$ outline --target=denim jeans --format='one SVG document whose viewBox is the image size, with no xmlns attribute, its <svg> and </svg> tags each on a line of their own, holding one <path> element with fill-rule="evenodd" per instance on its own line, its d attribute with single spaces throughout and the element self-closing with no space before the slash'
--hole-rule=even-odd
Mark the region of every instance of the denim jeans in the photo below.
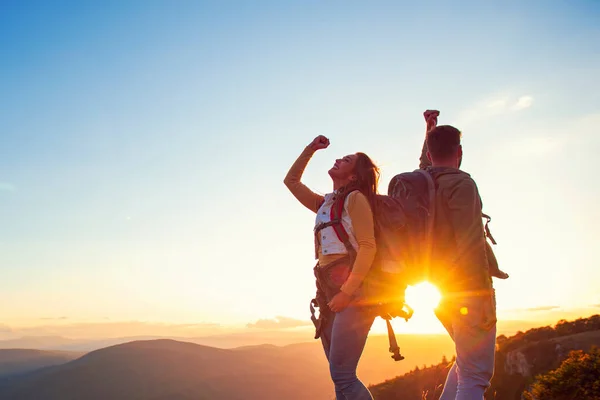
<svg viewBox="0 0 600 400">
<path fill-rule="evenodd" d="M 333 313 L 323 328 L 321 339 L 326 356 L 329 362 L 330 372 L 335 388 L 336 400 L 373 400 L 372 395 L 366 387 L 358 378 L 356 372 L 358 363 L 362 354 L 368 335 L 376 315 L 368 309 L 358 306 L 350 306 L 338 313 Z"/>
<path fill-rule="evenodd" d="M 448 374 L 440 400 L 483 400 L 485 392 L 490 385 L 490 381 L 494 372 L 496 324 L 495 301 L 493 291 L 491 296 L 475 296 L 448 302 L 442 305 L 437 311 L 438 317 L 447 330 L 455 343 L 456 359 Z"/>
</svg>

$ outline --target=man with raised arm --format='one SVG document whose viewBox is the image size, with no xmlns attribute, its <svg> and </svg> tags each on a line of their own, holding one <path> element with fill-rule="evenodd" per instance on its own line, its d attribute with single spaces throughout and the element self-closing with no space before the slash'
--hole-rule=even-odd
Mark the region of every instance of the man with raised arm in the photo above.
<svg viewBox="0 0 600 400">
<path fill-rule="evenodd" d="M 449 371 L 440 400 L 482 400 L 494 372 L 496 324 L 495 294 L 488 265 L 486 242 L 482 220 L 482 205 L 477 186 L 469 174 L 459 169 L 462 159 L 461 132 L 453 126 L 447 125 L 437 126 L 438 111 L 429 110 L 424 113 L 427 124 L 427 132 L 420 159 L 420 168 L 430 172 L 435 182 L 436 192 L 432 259 L 429 278 L 439 289 L 443 297 L 435 312 L 455 343 L 456 361 Z"/>
</svg>

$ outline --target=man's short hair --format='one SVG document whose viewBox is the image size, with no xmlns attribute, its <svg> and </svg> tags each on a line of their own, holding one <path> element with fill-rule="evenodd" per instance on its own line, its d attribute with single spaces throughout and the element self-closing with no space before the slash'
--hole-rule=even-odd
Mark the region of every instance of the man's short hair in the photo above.
<svg viewBox="0 0 600 400">
<path fill-rule="evenodd" d="M 440 125 L 428 132 L 426 140 L 427 142 L 427 148 L 433 159 L 442 160 L 447 158 L 454 154 L 461 143 L 461 137 L 462 135 L 460 131 L 454 127 L 449 125 Z"/>
</svg>

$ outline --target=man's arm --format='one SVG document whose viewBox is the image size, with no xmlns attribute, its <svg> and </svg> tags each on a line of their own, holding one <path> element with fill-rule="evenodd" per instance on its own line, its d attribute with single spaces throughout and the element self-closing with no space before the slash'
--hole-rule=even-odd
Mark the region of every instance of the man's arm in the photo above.
<svg viewBox="0 0 600 400">
<path fill-rule="evenodd" d="M 420 155 L 419 162 L 419 169 L 425 169 L 430 166 L 431 166 L 431 161 L 428 159 L 427 154 L 428 151 L 426 137 L 425 139 L 422 148 L 421 157 Z"/>
<path fill-rule="evenodd" d="M 426 123 L 426 131 L 424 141 L 422 148 L 421 155 L 419 159 L 419 169 L 425 169 L 433 164 L 432 163 L 427 156 L 428 149 L 427 148 L 427 133 L 431 130 L 437 126 L 437 118 L 439 115 L 439 111 L 435 110 L 427 110 L 424 112 L 424 116 Z"/>
</svg>

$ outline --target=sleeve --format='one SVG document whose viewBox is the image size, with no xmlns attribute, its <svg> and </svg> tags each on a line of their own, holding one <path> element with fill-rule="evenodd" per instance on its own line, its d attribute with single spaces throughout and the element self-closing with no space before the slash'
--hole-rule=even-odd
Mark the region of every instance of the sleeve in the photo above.
<svg viewBox="0 0 600 400">
<path fill-rule="evenodd" d="M 348 199 L 348 213 L 351 217 L 354 232 L 358 245 L 358 250 L 351 274 L 341 288 L 344 293 L 351 295 L 358 289 L 372 266 L 376 253 L 376 246 L 374 228 L 374 219 L 372 210 L 366 196 L 359 192 L 353 192 Z"/>
<path fill-rule="evenodd" d="M 419 159 L 419 169 L 425 169 L 430 166 L 431 166 L 431 161 L 428 159 L 427 154 L 428 150 L 427 145 L 426 135 L 424 141 L 422 148 L 421 155 Z"/>
<path fill-rule="evenodd" d="M 451 188 L 448 200 L 449 218 L 454 232 L 456 243 L 456 258 L 453 265 L 475 268 L 487 269 L 488 265 L 485 246 L 485 239 L 481 217 L 481 202 L 476 184 L 470 177 L 466 179 L 461 179 L 455 186 Z"/>
<path fill-rule="evenodd" d="M 314 152 L 308 145 L 291 167 L 284 180 L 284 183 L 293 195 L 307 208 L 316 213 L 324 199 L 323 196 L 316 193 L 311 190 L 301 182 L 301 178 L 304 171 Z"/>
</svg>

